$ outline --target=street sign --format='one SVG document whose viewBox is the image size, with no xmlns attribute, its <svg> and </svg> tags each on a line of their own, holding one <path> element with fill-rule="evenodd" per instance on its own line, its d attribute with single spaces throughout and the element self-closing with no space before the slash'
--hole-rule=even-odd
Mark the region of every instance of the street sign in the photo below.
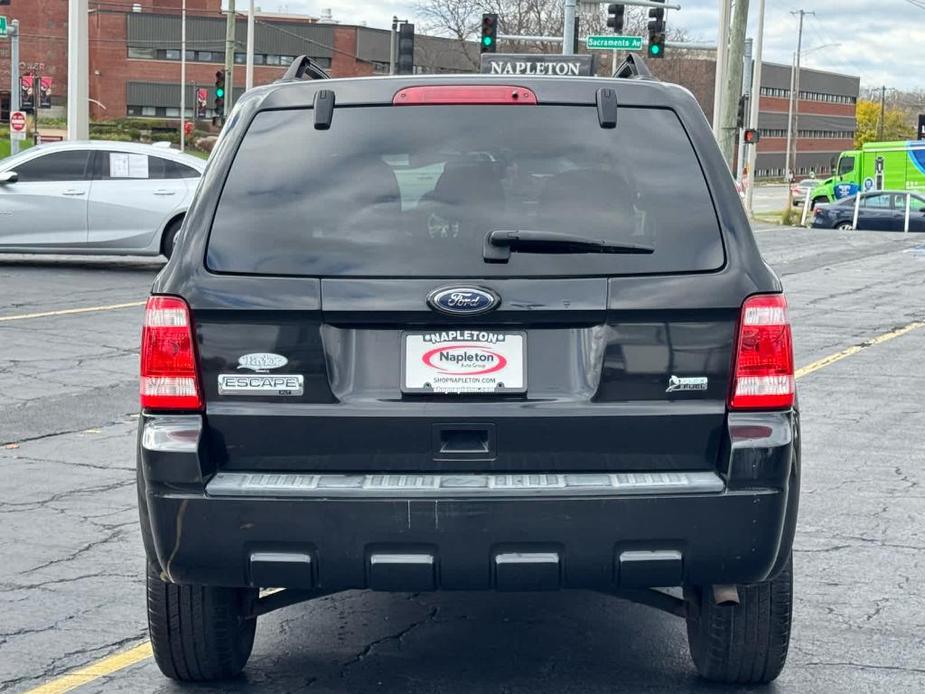
<svg viewBox="0 0 925 694">
<path fill-rule="evenodd" d="M 27 122 L 26 113 L 22 111 L 15 111 L 10 114 L 10 134 L 11 140 L 24 140 L 26 136 L 26 132 Z"/>
<path fill-rule="evenodd" d="M 8 36 L 8 28 L 7 17 L 0 15 L 0 38 L 4 38 Z"/>
<path fill-rule="evenodd" d="M 643 42 L 643 38 L 639 36 L 607 35 L 593 35 L 587 37 L 586 42 L 587 49 L 607 49 L 637 51 L 642 49 Z"/>
<path fill-rule="evenodd" d="M 482 53 L 481 58 L 481 72 L 485 74 L 506 75 L 539 75 L 562 76 L 590 76 L 594 74 L 594 67 L 591 55 L 522 54 L 498 54 Z"/>
</svg>

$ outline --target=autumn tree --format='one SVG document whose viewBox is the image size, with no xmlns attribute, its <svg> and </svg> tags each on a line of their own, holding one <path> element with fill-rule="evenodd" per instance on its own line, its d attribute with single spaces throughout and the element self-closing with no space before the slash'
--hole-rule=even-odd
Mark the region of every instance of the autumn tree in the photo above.
<svg viewBox="0 0 925 694">
<path fill-rule="evenodd" d="M 860 99 L 857 104 L 857 126 L 855 140 L 855 147 L 860 148 L 864 143 L 880 141 L 893 141 L 915 139 L 915 126 L 910 120 L 908 114 L 900 108 L 889 105 L 885 110 L 882 139 L 880 135 L 880 104 L 875 101 Z"/>
</svg>

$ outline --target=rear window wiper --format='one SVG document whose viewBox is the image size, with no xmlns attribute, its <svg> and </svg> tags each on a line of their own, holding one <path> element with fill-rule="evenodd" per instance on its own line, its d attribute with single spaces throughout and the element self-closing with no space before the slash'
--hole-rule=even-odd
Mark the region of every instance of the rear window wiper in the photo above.
<svg viewBox="0 0 925 694">
<path fill-rule="evenodd" d="M 656 250 L 652 246 L 588 238 L 580 236 L 540 230 L 496 230 L 488 233 L 485 238 L 483 254 L 485 262 L 494 263 L 508 263 L 511 252 L 557 254 L 603 253 L 616 254 L 651 254 Z"/>
</svg>

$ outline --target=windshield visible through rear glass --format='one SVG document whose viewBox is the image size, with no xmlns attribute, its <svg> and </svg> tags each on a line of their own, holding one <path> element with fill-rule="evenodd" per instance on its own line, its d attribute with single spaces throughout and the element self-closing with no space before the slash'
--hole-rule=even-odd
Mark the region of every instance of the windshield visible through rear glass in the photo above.
<svg viewBox="0 0 925 694">
<path fill-rule="evenodd" d="M 601 129 L 594 107 L 556 106 L 388 106 L 336 108 L 330 130 L 315 130 L 311 109 L 262 112 L 252 122 L 233 163 L 215 215 L 207 256 L 207 267 L 216 272 L 312 276 L 572 276 L 707 271 L 723 266 L 724 253 L 716 214 L 697 157 L 677 116 L 670 110 L 621 108 L 616 129 Z M 655 247 L 651 255 L 514 252 L 504 265 L 484 262 L 484 238 L 494 230 L 539 230 Z"/>
</svg>

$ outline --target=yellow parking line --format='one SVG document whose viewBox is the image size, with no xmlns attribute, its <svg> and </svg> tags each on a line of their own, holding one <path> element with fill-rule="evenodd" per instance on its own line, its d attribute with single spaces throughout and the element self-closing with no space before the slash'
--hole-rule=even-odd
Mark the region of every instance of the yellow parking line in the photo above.
<svg viewBox="0 0 925 694">
<path fill-rule="evenodd" d="M 797 370 L 794 376 L 798 379 L 826 367 L 873 346 L 878 345 L 906 334 L 916 329 L 925 327 L 925 321 L 916 321 L 873 338 L 859 345 L 853 346 L 812 363 Z"/>
<path fill-rule="evenodd" d="M 0 322 L 33 319 L 47 317 L 109 311 L 127 308 L 144 306 L 146 302 L 143 301 L 133 302 L 90 307 L 86 307 L 44 312 L 6 316 L 0 316 Z"/>
<path fill-rule="evenodd" d="M 152 656 L 152 650 L 150 642 L 145 642 L 126 651 L 109 656 L 84 667 L 62 676 L 48 683 L 27 691 L 23 694 L 63 694 L 89 683 L 147 659 Z"/>
<path fill-rule="evenodd" d="M 122 653 L 109 656 L 24 693 L 25 694 L 62 694 L 114 673 L 145 660 L 153 655 L 150 642 L 146 641 Z M 866 349 L 899 337 L 919 328 L 925 327 L 925 321 L 916 321 L 873 338 L 859 345 L 853 346 L 812 363 L 796 371 L 795 377 L 800 378 L 824 368 Z M 266 596 L 280 589 L 265 589 L 260 596 Z M 144 303 L 126 304 L 117 307 L 139 306 Z"/>
</svg>

